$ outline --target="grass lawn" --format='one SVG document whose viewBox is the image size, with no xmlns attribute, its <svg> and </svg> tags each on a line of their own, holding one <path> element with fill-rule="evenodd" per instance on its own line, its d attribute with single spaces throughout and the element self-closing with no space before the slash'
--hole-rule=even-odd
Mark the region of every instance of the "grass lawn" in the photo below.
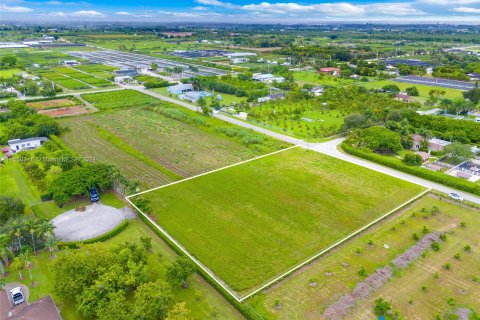
<svg viewBox="0 0 480 320">
<path fill-rule="evenodd" d="M 32 183 L 31 181 L 24 172 L 20 164 L 12 160 L 8 160 L 1 164 L 0 165 L 0 175 L 1 179 L 0 184 L 0 196 L 8 196 L 19 197 L 27 206 L 40 202 L 40 194 L 36 187 Z"/>
<path fill-rule="evenodd" d="M 480 209 L 464 207 L 429 194 L 393 216 L 385 222 L 375 227 L 321 258 L 292 277 L 264 293 L 254 296 L 246 302 L 267 319 L 320 319 L 325 309 L 351 290 L 362 279 L 357 273 L 363 265 L 369 274 L 386 265 L 397 256 L 415 244 L 411 234 L 416 233 L 421 236 L 424 225 L 431 231 L 447 231 L 447 241 L 440 243 L 440 251 L 434 252 L 428 249 L 425 257 L 420 258 L 406 269 L 394 273 L 394 277 L 366 299 L 362 299 L 350 312 L 348 319 L 374 319 L 373 308 L 375 300 L 380 297 L 392 303 L 394 309 L 399 311 L 403 319 L 433 319 L 438 312 L 445 319 L 444 314 L 464 306 L 476 311 L 480 311 L 480 300 L 477 294 L 480 290 L 480 282 L 471 280 L 480 277 L 480 252 L 479 218 Z M 437 206 L 440 211 L 436 216 L 422 210 Z M 462 248 L 468 243 L 471 247 L 471 253 L 467 252 Z M 275 302 L 278 298 L 283 308 L 275 308 Z M 451 263 L 451 270 L 446 270 L 441 266 Z M 460 260 L 453 258 L 456 253 L 460 253 Z M 449 298 L 453 298 L 453 306 L 447 303 Z M 465 222 L 466 228 L 460 228 L 460 222 Z M 314 282 L 318 283 L 315 287 L 309 284 Z M 384 244 L 389 244 L 389 249 L 384 248 Z M 372 245 L 367 244 L 371 239 Z"/>
<path fill-rule="evenodd" d="M 60 208 L 55 202 L 51 201 L 42 202 L 32 206 L 32 210 L 38 218 L 44 218 L 50 220 L 61 214 L 65 212 L 76 208 L 81 205 L 87 205 L 91 204 L 90 199 L 83 197 L 76 197 L 78 198 L 71 199 Z M 103 204 L 117 208 L 122 208 L 126 205 L 122 200 L 118 199 L 116 195 L 112 191 L 108 191 L 100 194 L 100 199 Z"/>
<path fill-rule="evenodd" d="M 257 160 L 144 194 L 143 197 L 151 201 L 152 214 L 160 225 L 234 290 L 244 293 L 287 270 L 421 192 L 424 188 L 311 151 L 297 148 Z"/>
<path fill-rule="evenodd" d="M 0 70 L 0 78 L 8 78 L 12 76 L 17 74 L 23 70 L 16 68 L 12 68 L 10 69 L 6 69 Z"/>
<path fill-rule="evenodd" d="M 189 289 L 183 289 L 179 287 L 174 289 L 175 298 L 171 305 L 179 301 L 185 301 L 188 307 L 192 312 L 196 319 L 243 319 L 236 310 L 216 291 L 198 275 L 194 275 L 189 282 L 190 284 Z M 164 277 L 167 265 L 174 261 L 176 254 L 163 242 L 140 220 L 135 219 L 130 222 L 128 227 L 117 236 L 106 242 L 122 243 L 126 241 L 140 243 L 139 238 L 142 236 L 147 236 L 152 238 L 152 245 L 153 253 L 148 255 L 149 271 L 149 277 L 153 280 Z M 64 320 L 76 320 L 85 319 L 76 312 L 73 302 L 64 300 L 53 293 L 54 287 L 54 276 L 50 271 L 49 266 L 51 262 L 48 252 L 44 251 L 35 256 L 32 270 L 33 278 L 37 285 L 33 287 L 30 286 L 30 281 L 27 270 L 23 271 L 24 278 L 21 282 L 30 287 L 31 295 L 31 302 L 51 293 L 62 315 Z M 10 272 L 6 278 L 6 282 L 18 282 L 18 272 Z M 65 254 L 66 251 L 57 252 L 58 255 Z M 197 298 L 196 291 L 201 292 Z M 161 258 L 157 255 L 161 252 Z"/>
<path fill-rule="evenodd" d="M 152 97 L 134 90 L 120 90 L 118 91 L 105 92 L 88 94 L 83 94 L 82 97 L 96 107 L 101 110 L 129 107 L 134 106 L 139 107 L 153 104 L 161 102 L 157 99 Z"/>
</svg>

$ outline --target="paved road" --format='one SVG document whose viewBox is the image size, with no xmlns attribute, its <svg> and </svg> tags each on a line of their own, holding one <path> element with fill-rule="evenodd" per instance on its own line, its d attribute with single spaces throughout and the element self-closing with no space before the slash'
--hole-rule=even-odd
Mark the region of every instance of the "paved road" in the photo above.
<svg viewBox="0 0 480 320">
<path fill-rule="evenodd" d="M 230 123 L 257 131 L 264 134 L 292 144 L 307 147 L 313 150 L 336 158 L 368 168 L 372 170 L 386 174 L 391 176 L 446 193 L 453 192 L 459 193 L 467 200 L 475 203 L 480 204 L 480 197 L 476 196 L 436 183 L 377 164 L 339 151 L 338 146 L 343 142 L 344 138 L 339 138 L 320 143 L 307 143 L 306 141 L 271 131 L 231 117 L 215 112 L 212 116 Z M 124 87 L 136 90 L 165 101 L 180 105 L 194 111 L 197 111 L 197 107 L 189 103 L 161 95 L 138 86 L 125 85 Z"/>
<path fill-rule="evenodd" d="M 310 146 L 311 149 L 324 154 L 368 168 L 397 178 L 417 184 L 422 186 L 440 191 L 445 193 L 454 192 L 461 194 L 464 198 L 464 199 L 475 203 L 480 204 L 480 197 L 465 193 L 449 187 L 427 180 L 387 167 L 341 152 L 338 148 L 339 144 L 342 143 L 345 138 L 339 138 L 327 142 L 315 144 Z"/>
<path fill-rule="evenodd" d="M 297 145 L 307 146 L 307 142 L 282 134 L 270 131 L 270 130 L 256 126 L 246 122 L 225 115 L 220 113 L 213 113 L 211 117 L 214 117 L 230 123 L 260 132 L 264 134 L 286 142 Z M 179 105 L 194 111 L 198 111 L 198 107 L 190 103 L 184 101 L 180 101 L 176 99 L 159 94 L 146 89 L 141 86 L 126 85 L 122 85 L 124 88 L 136 90 L 156 98 Z"/>
</svg>

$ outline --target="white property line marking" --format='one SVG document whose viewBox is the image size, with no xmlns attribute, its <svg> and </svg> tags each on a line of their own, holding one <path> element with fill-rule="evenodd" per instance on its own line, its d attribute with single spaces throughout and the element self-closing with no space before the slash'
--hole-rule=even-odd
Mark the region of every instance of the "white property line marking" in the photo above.
<svg viewBox="0 0 480 320">
<path fill-rule="evenodd" d="M 206 175 L 233 167 L 246 163 L 257 160 L 262 158 L 280 153 L 292 149 L 300 147 L 302 147 L 298 145 L 296 145 L 283 149 L 267 154 L 263 155 L 250 159 L 236 163 L 207 172 L 203 173 L 190 177 L 164 185 L 160 186 L 150 189 L 131 195 L 127 196 L 126 199 L 133 197 L 153 191 L 170 186 L 190 180 Z"/>
<path fill-rule="evenodd" d="M 295 148 L 300 147 L 306 150 L 310 150 L 312 149 L 297 145 L 277 151 L 217 169 L 165 185 L 147 190 L 125 197 L 126 200 L 166 237 L 173 243 L 199 267 L 205 272 L 219 285 L 238 302 L 242 302 L 262 290 L 270 286 L 283 278 L 338 246 L 367 229 L 373 225 L 386 218 L 408 204 L 413 202 L 433 189 L 429 188 L 412 198 L 411 198 L 385 214 L 357 230 L 323 250 L 299 264 L 248 294 L 242 297 L 240 297 L 221 281 L 219 277 L 212 272 L 201 262 L 196 258 L 187 250 L 174 238 L 164 229 L 154 221 L 131 201 L 130 198 L 156 190 L 193 179 L 209 174 L 262 158 Z"/>
<path fill-rule="evenodd" d="M 427 189 L 421 193 L 405 202 L 378 218 L 361 228 L 342 239 L 325 249 L 303 262 L 281 275 L 274 279 L 252 292 L 241 298 L 240 301 L 242 301 L 246 299 L 271 285 L 280 280 L 289 274 L 297 270 L 312 261 L 331 250 L 352 238 L 353 237 L 394 213 L 400 209 L 431 191 L 431 189 Z"/>
</svg>

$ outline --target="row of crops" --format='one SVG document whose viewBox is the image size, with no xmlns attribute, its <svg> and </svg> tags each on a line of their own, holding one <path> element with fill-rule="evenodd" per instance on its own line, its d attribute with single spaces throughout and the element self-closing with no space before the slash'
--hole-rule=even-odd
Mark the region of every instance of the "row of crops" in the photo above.
<svg viewBox="0 0 480 320">
<path fill-rule="evenodd" d="M 60 73 L 81 81 L 96 87 L 107 87 L 113 85 L 110 81 L 100 78 L 94 76 L 68 67 L 57 67 L 52 69 Z"/>
</svg>

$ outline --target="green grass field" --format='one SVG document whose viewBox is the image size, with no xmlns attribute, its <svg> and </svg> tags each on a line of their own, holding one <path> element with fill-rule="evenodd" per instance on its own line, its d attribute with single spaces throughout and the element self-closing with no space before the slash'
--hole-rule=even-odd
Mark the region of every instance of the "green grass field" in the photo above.
<svg viewBox="0 0 480 320">
<path fill-rule="evenodd" d="M 357 272 L 363 265 L 369 274 L 386 265 L 397 256 L 415 244 L 411 234 L 422 235 L 423 225 L 432 231 L 447 231 L 447 242 L 441 242 L 439 253 L 428 250 L 426 255 L 410 265 L 406 270 L 395 272 L 394 277 L 367 299 L 362 299 L 345 319 L 375 319 L 373 312 L 374 301 L 380 297 L 392 303 L 394 309 L 399 311 L 402 319 L 433 319 L 437 313 L 444 319 L 457 319 L 445 317 L 444 314 L 464 306 L 480 312 L 480 301 L 477 294 L 480 289 L 480 282 L 474 280 L 480 277 L 479 261 L 480 239 L 478 231 L 480 209 L 460 206 L 436 195 L 428 195 L 396 214 L 390 219 L 359 236 L 305 268 L 293 277 L 285 280 L 278 285 L 263 293 L 253 297 L 246 302 L 266 319 L 321 319 L 326 308 L 352 289 L 362 279 Z M 439 209 L 439 214 L 433 215 L 427 211 L 436 205 Z M 453 270 L 447 271 L 442 266 L 449 262 Z M 472 248 L 469 254 L 463 248 L 468 243 Z M 453 306 L 446 303 L 450 297 L 454 299 Z M 281 303 L 281 308 L 274 307 L 276 299 Z M 460 260 L 453 258 L 456 253 L 460 253 Z M 461 222 L 466 224 L 465 228 L 460 227 Z M 390 249 L 384 248 L 384 244 L 388 244 Z M 309 285 L 316 282 L 317 286 Z M 421 290 L 424 285 L 426 290 Z"/>
<path fill-rule="evenodd" d="M 147 193 L 141 196 L 151 201 L 152 214 L 158 223 L 188 250 L 237 292 L 244 293 L 289 269 L 419 193 L 423 188 L 312 151 L 296 148 L 270 156 Z"/>
<path fill-rule="evenodd" d="M 239 104 L 246 101 L 246 97 L 238 97 L 234 95 L 221 93 L 215 93 L 215 98 L 217 95 L 221 95 L 222 99 L 218 102 L 220 102 L 220 106 L 230 106 L 235 104 Z M 156 88 L 151 90 L 154 91 L 154 92 L 177 99 L 180 101 L 185 101 L 178 98 L 174 95 L 169 93 L 166 87 L 163 88 Z M 209 103 L 211 98 L 206 98 L 208 105 Z"/>
<path fill-rule="evenodd" d="M 0 78 L 8 78 L 12 76 L 17 74 L 23 70 L 16 68 L 12 68 L 10 69 L 4 69 L 0 70 Z"/>
<path fill-rule="evenodd" d="M 32 204 L 40 202 L 40 194 L 36 187 L 32 183 L 28 177 L 24 172 L 20 164 L 12 160 L 8 160 L 0 165 L 0 196 L 9 196 L 18 197 L 25 203 L 27 207 Z"/>
<path fill-rule="evenodd" d="M 92 104 L 96 107 L 101 110 L 129 107 L 133 106 L 137 107 L 149 105 L 158 103 L 161 101 L 157 99 L 134 90 L 118 90 L 120 91 L 104 92 L 100 93 L 86 94 L 82 95 L 82 99 L 83 98 Z"/>
</svg>

